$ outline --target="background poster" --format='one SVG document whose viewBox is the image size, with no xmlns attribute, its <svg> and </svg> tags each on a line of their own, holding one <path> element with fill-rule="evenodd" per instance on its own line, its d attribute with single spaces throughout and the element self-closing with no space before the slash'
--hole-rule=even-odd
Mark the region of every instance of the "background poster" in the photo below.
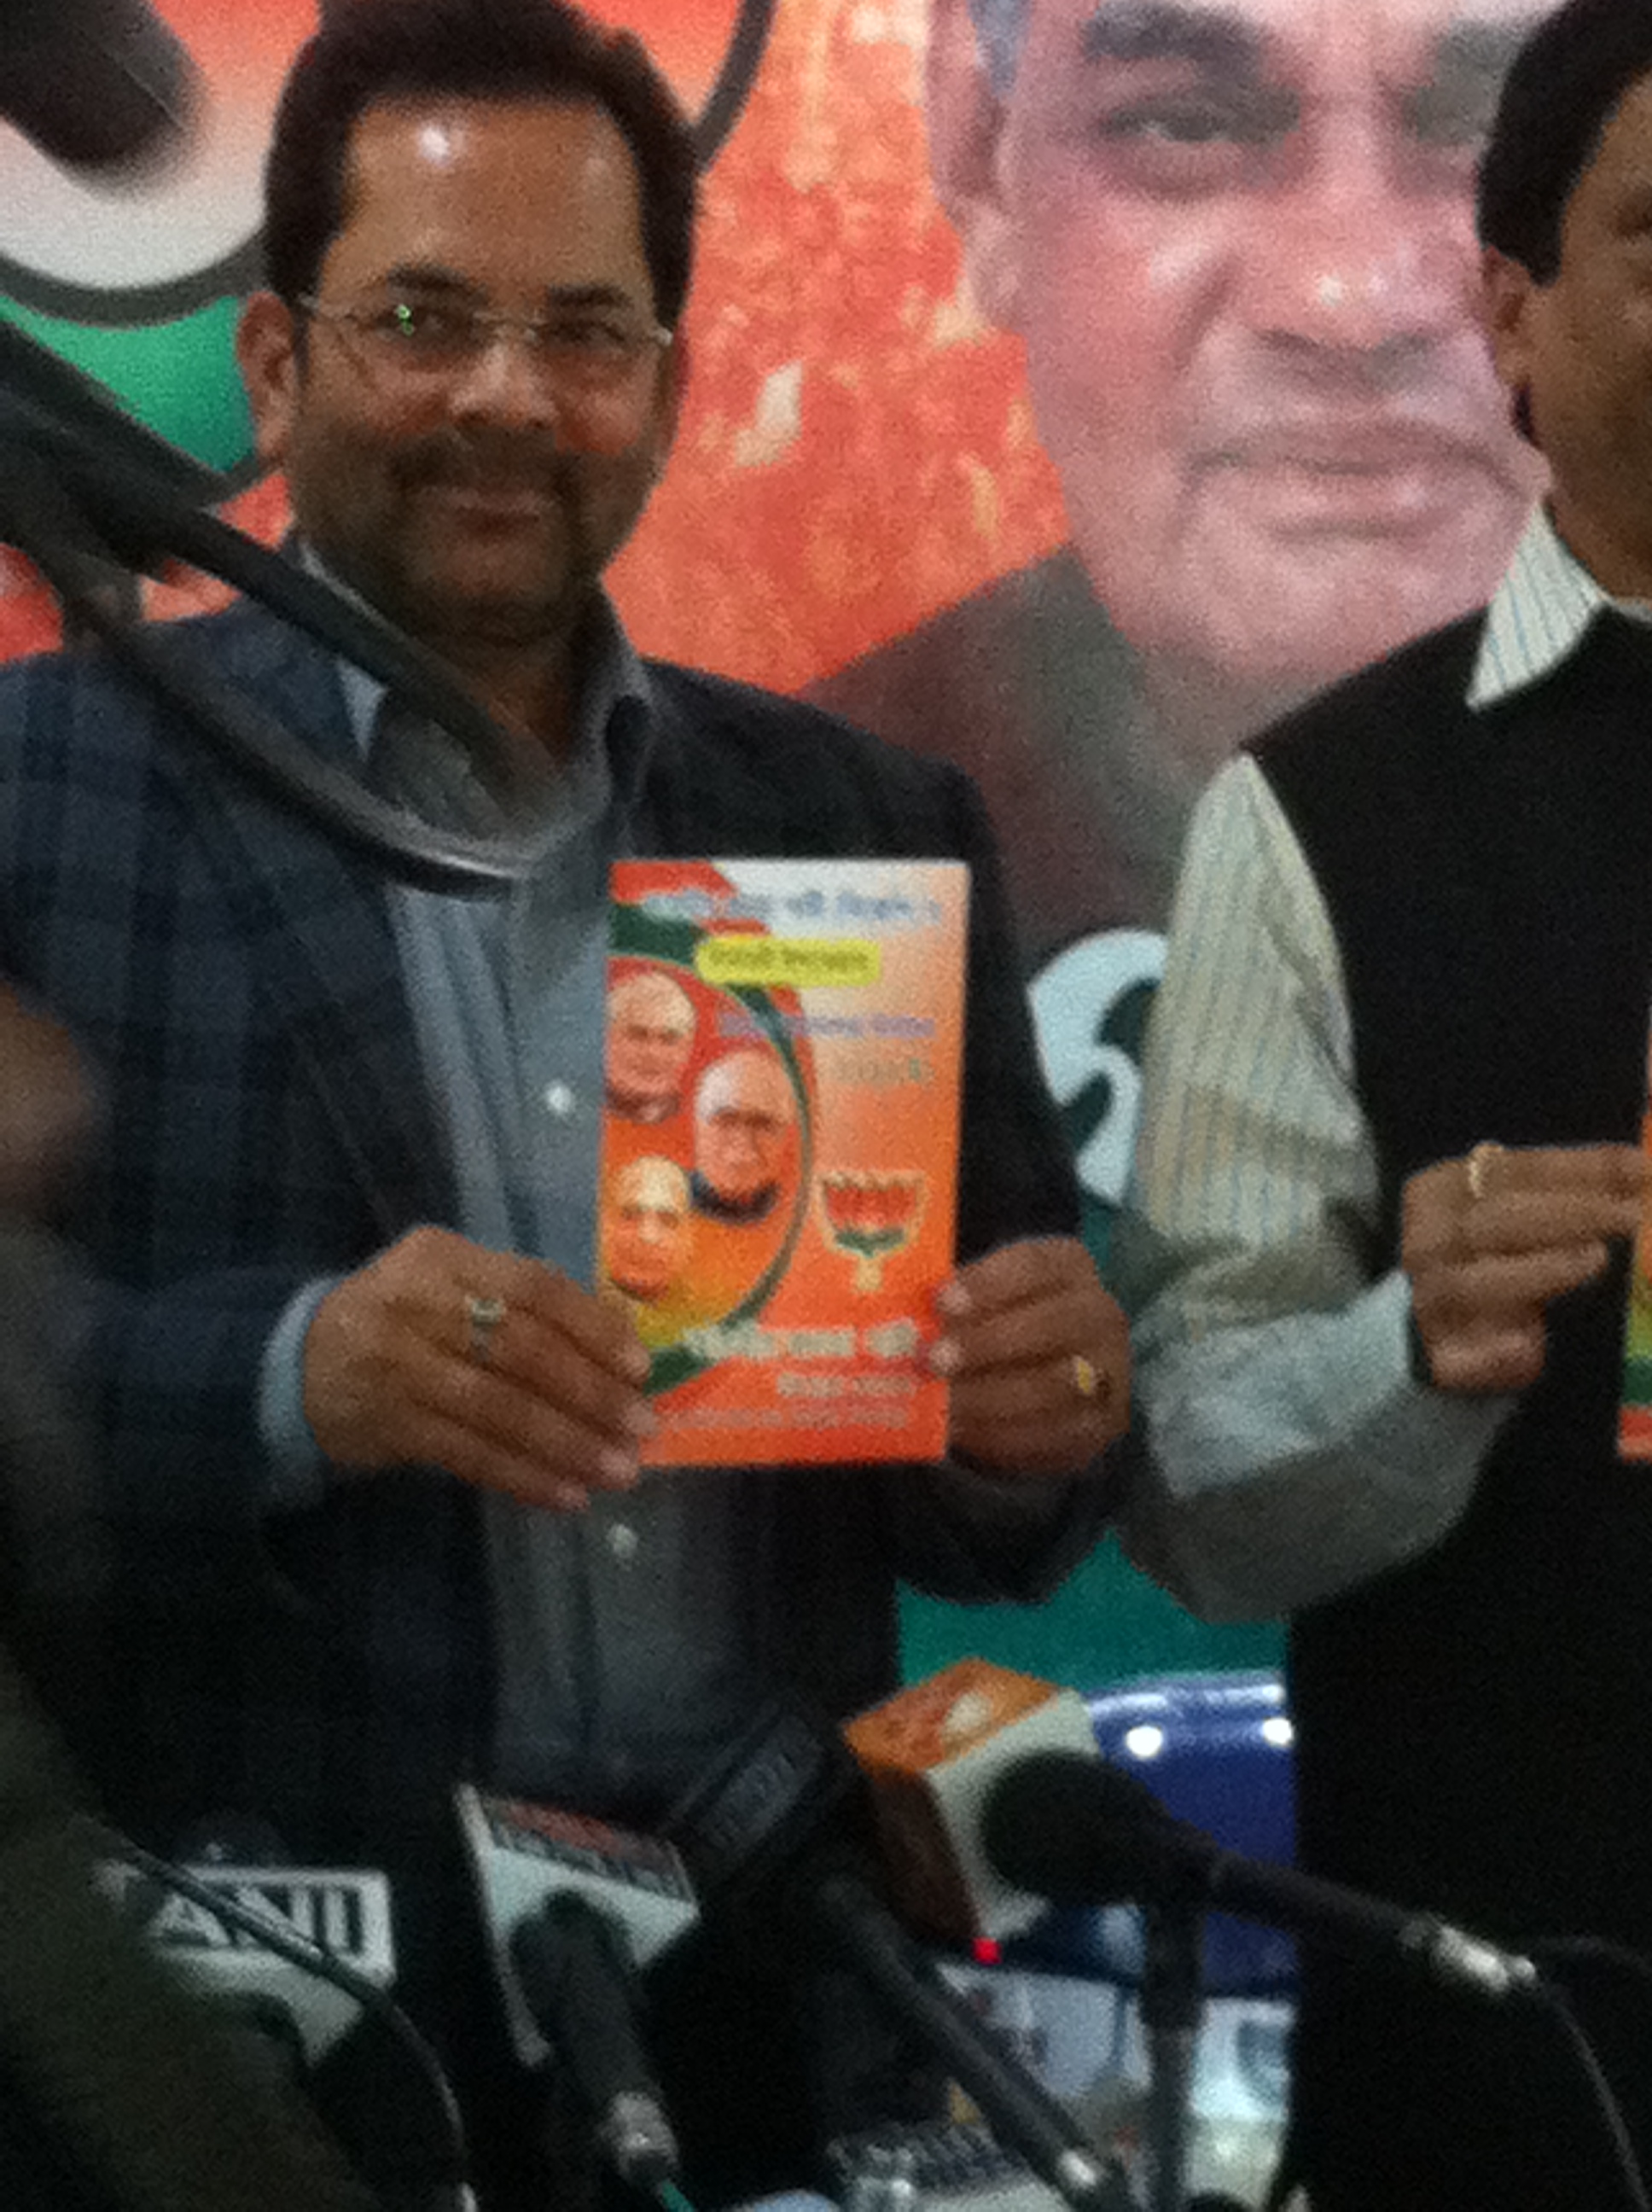
<svg viewBox="0 0 1652 2212">
<path fill-rule="evenodd" d="M 1532 0 L 605 0 L 598 11 L 642 32 L 700 118 L 709 155 L 696 286 L 685 330 L 693 372 L 676 459 L 613 583 L 641 647 L 787 690 L 809 690 L 904 742 L 962 759 L 987 790 L 1019 912 L 1047 1067 L 1072 1132 L 1098 1255 L 1127 1172 L 1137 1097 L 1136 1062 L 1187 807 L 1230 745 L 1293 698 L 1487 594 L 1539 480 L 1492 383 L 1473 319 L 1472 167 L 1506 57 L 1539 11 Z M 150 424 L 237 478 L 234 520 L 271 539 L 286 522 L 281 484 L 256 480 L 229 343 L 239 300 L 255 278 L 258 162 L 276 87 L 317 14 L 313 0 L 158 0 L 155 12 L 190 52 L 203 89 L 191 143 L 167 172 L 116 186 L 62 168 L 9 127 L 0 131 L 0 308 L 104 380 Z M 1278 1650 L 1272 1630 L 1200 1630 L 1106 1552 L 1048 1609 L 963 1616 L 914 1606 L 908 1643 L 916 1672 L 967 1647 L 1084 1684 L 1163 1665 L 1248 1663 Z M 0 555 L 0 655 L 52 641 L 53 610 L 23 563 Z M 182 581 L 145 595 L 160 617 L 211 601 Z"/>
</svg>

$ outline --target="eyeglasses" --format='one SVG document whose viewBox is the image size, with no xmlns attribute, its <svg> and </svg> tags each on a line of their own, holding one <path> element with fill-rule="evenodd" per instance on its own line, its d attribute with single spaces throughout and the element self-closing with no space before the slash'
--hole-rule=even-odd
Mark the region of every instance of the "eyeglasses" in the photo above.
<svg viewBox="0 0 1652 2212">
<path fill-rule="evenodd" d="M 533 364 L 553 388 L 577 395 L 624 392 L 644 366 L 673 343 L 673 332 L 616 309 L 578 307 L 536 316 L 425 300 L 392 298 L 349 304 L 330 304 L 306 294 L 295 303 L 307 317 L 353 333 L 366 362 L 385 380 L 431 384 L 466 373 L 504 337 L 523 341 Z"/>
</svg>

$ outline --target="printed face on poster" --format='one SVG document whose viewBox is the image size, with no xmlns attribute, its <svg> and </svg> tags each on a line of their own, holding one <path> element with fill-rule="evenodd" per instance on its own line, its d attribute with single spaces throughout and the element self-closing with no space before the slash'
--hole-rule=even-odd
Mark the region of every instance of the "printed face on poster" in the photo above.
<svg viewBox="0 0 1652 2212">
<path fill-rule="evenodd" d="M 1507 58 L 1540 10 L 1531 0 L 606 0 L 599 11 L 641 32 L 713 139 L 695 293 L 683 331 L 689 386 L 674 453 L 647 519 L 611 575 L 616 599 L 643 649 L 822 698 L 900 742 L 961 760 L 987 791 L 1017 907 L 1049 1075 L 1068 1116 L 1099 1234 L 1127 1172 L 1139 1046 L 1187 806 L 1237 740 L 1305 692 L 1481 601 L 1493 587 L 1542 477 L 1491 374 L 1477 324 L 1473 170 Z M 9 130 L 0 145 L 0 283 L 13 313 L 200 457 L 238 473 L 237 520 L 272 538 L 288 520 L 280 483 L 258 480 L 229 345 L 240 301 L 255 279 L 260 156 L 281 76 L 318 15 L 310 0 L 158 0 L 154 15 L 190 58 L 196 89 L 181 149 L 131 177 L 88 176 Z M 52 613 L 26 570 L 9 563 L 0 597 L 0 652 L 48 641 Z M 670 1086 L 670 1010 L 636 1021 L 639 1087 Z M 657 1188 L 635 1209 L 656 1246 L 669 1207 Z M 202 604 L 185 585 L 150 592 L 157 615 Z"/>
</svg>

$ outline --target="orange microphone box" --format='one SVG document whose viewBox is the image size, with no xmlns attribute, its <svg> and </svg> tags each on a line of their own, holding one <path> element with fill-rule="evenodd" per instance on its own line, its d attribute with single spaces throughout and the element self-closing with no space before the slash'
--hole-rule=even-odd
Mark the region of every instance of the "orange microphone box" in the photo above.
<svg viewBox="0 0 1652 2212">
<path fill-rule="evenodd" d="M 884 1870 L 894 1901 L 908 1920 L 932 1936 L 950 1942 L 998 1942 L 1029 1928 L 1045 1909 L 1042 1900 L 1013 1887 L 992 1871 L 979 1840 L 985 1803 L 998 1776 L 1030 1753 L 1053 1749 L 1097 1755 L 1090 1716 L 1079 1694 L 983 1660 L 966 1658 L 924 1681 L 904 1689 L 847 1724 L 846 1739 L 872 1791 Z"/>
</svg>

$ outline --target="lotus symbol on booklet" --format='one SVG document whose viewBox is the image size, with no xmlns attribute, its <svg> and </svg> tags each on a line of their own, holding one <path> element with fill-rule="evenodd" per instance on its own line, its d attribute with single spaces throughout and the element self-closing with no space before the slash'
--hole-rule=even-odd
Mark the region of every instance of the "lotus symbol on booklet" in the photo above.
<svg viewBox="0 0 1652 2212">
<path fill-rule="evenodd" d="M 854 1262 L 853 1288 L 857 1293 L 874 1294 L 881 1288 L 884 1262 L 913 1240 L 920 1218 L 926 1180 L 921 1170 L 897 1170 L 884 1172 L 841 1170 L 824 1173 L 818 1179 L 819 1200 L 830 1242 Z"/>
</svg>

